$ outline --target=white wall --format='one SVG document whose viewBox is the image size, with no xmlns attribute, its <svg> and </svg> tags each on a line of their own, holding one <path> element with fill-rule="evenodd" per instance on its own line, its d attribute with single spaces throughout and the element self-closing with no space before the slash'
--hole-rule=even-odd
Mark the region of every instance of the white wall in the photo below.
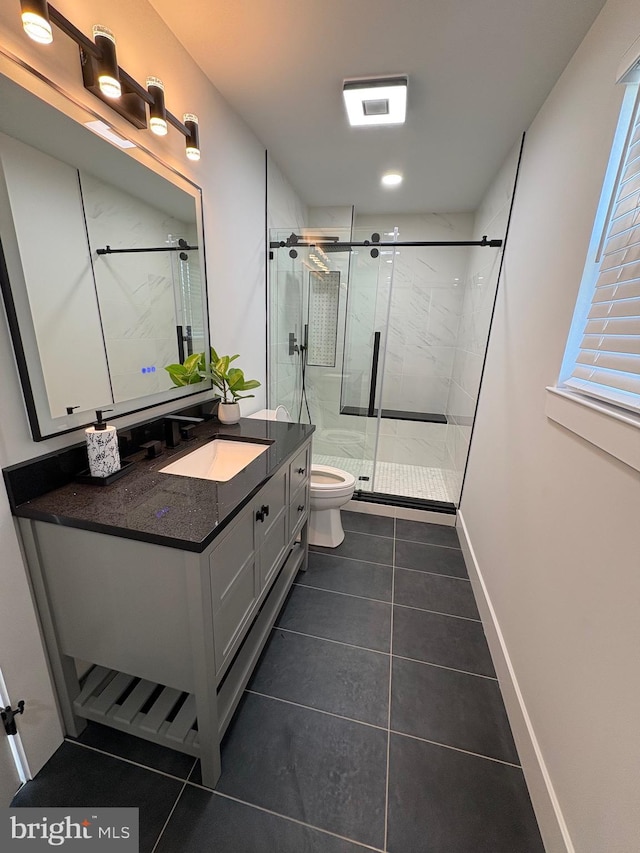
<svg viewBox="0 0 640 853">
<path fill-rule="evenodd" d="M 220 351 L 239 352 L 246 375 L 263 381 L 251 408 L 264 406 L 266 330 L 265 317 L 265 156 L 263 146 L 218 93 L 149 5 L 144 1 L 112 0 L 107 4 L 94 0 L 57 0 L 56 7 L 87 35 L 95 22 L 109 26 L 116 34 L 119 62 L 135 79 L 142 81 L 151 73 L 165 81 L 167 108 L 177 116 L 189 111 L 199 114 L 202 160 L 193 164 L 184 158 L 184 138 L 172 128 L 163 140 L 144 130 L 139 132 L 82 87 L 77 46 L 54 28 L 54 45 L 39 47 L 23 34 L 17 2 L 0 5 L 0 44 L 8 51 L 34 67 L 111 124 L 119 132 L 134 139 L 202 187 L 212 339 Z M 0 656 L 0 663 L 15 701 L 21 697 L 38 703 L 40 714 L 25 715 L 25 732 L 30 732 L 32 771 L 37 771 L 60 738 L 60 728 L 42 725 L 52 719 L 53 697 L 46 683 L 44 657 L 38 644 L 34 613 L 30 606 L 26 577 L 5 496 L 0 501 L 0 549 L 2 556 L 0 572 L 7 612 L 2 611 L 3 631 L 13 618 L 17 624 L 15 649 Z M 0 320 L 0 369 L 2 373 L 2 405 L 0 409 L 0 467 L 62 447 L 82 439 L 79 433 L 36 444 L 31 439 L 4 316 Z M 21 676 L 30 676 L 30 687 Z M 38 723 L 43 736 L 38 740 Z"/>
<path fill-rule="evenodd" d="M 528 131 L 505 262 L 505 276 L 496 313 L 460 512 L 504 640 L 540 756 L 566 825 L 565 839 L 558 828 L 513 683 L 504 682 L 512 720 L 549 852 L 571 849 L 584 853 L 629 853 L 639 848 L 640 818 L 637 802 L 640 771 L 640 680 L 637 673 L 640 642 L 640 479 L 635 471 L 545 418 L 545 388 L 557 379 L 622 95 L 614 83 L 620 58 L 640 32 L 640 8 L 637 0 L 610 0 Z M 500 658 L 495 629 L 488 632 Z M 498 674 L 507 677 L 506 664 L 501 661 Z"/>
</svg>

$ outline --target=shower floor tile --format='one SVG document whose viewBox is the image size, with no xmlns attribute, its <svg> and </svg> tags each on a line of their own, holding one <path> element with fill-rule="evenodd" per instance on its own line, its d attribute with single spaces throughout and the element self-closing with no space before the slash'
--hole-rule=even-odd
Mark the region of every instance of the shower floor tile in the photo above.
<svg viewBox="0 0 640 853">
<path fill-rule="evenodd" d="M 458 498 L 456 474 L 451 469 L 435 468 L 387 462 L 378 462 L 375 467 L 375 483 L 373 480 L 374 466 L 372 461 L 355 458 L 313 454 L 314 463 L 335 467 L 352 474 L 357 478 L 361 476 L 369 477 L 369 481 L 357 481 L 357 488 L 367 491 L 373 491 L 422 499 L 456 503 Z"/>
</svg>

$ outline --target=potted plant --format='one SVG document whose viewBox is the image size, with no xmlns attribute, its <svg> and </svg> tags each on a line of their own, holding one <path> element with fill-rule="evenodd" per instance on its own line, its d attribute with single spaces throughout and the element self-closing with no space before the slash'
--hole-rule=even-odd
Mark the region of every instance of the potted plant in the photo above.
<svg viewBox="0 0 640 853">
<path fill-rule="evenodd" d="M 232 356 L 219 356 L 211 346 L 211 361 L 208 369 L 201 372 L 201 376 L 210 378 L 215 386 L 221 391 L 222 397 L 217 414 L 220 421 L 226 424 L 233 424 L 238 422 L 240 418 L 240 408 L 237 400 L 256 396 L 252 394 L 243 394 L 242 392 L 254 389 L 260 386 L 260 381 L 245 379 L 243 371 L 239 368 L 229 366 L 239 357 L 238 353 Z"/>
</svg>

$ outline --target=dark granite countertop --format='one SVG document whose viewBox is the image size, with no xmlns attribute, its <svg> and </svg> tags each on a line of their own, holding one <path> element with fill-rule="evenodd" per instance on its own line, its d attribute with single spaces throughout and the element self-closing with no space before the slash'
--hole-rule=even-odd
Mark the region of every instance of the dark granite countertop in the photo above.
<svg viewBox="0 0 640 853">
<path fill-rule="evenodd" d="M 3 471 L 15 515 L 201 553 L 290 455 L 295 453 L 312 434 L 314 427 L 310 425 L 243 418 L 237 425 L 227 426 L 211 421 L 196 425 L 195 438 L 163 452 L 158 458 L 148 460 L 142 452 L 126 458 L 134 461 L 130 472 L 108 486 L 83 485 L 72 482 L 19 503 L 15 496 L 26 493 L 25 478 L 38 476 L 38 459 L 12 466 Z M 229 481 L 223 482 L 159 473 L 161 468 L 207 443 L 216 436 L 272 442 L 267 450 Z M 56 465 L 56 454 L 49 454 L 40 464 Z"/>
</svg>

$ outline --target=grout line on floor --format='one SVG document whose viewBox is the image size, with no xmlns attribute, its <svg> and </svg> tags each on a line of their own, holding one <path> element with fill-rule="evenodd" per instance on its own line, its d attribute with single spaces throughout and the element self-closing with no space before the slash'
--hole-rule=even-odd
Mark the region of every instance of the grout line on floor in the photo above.
<svg viewBox="0 0 640 853">
<path fill-rule="evenodd" d="M 387 731 L 387 726 L 379 725 L 340 714 L 300 703 L 280 697 L 246 688 L 245 691 L 246 693 L 259 696 L 307 710 L 324 714 L 333 717 L 358 724 L 367 726 L 378 730 Z"/>
<path fill-rule="evenodd" d="M 309 546 L 309 555 L 316 554 L 323 556 L 333 556 L 341 559 L 369 563 L 378 566 L 384 566 L 388 568 L 393 568 L 389 563 L 381 563 L 374 561 L 351 557 L 341 554 L 333 554 L 328 552 L 335 549 L 329 549 L 317 550 L 321 546 Z"/>
<path fill-rule="evenodd" d="M 109 752 L 67 737 L 63 741 L 83 748 L 124 762 L 174 780 L 183 783 L 185 779 L 147 765 L 142 764 L 117 754 Z M 191 773 L 193 766 L 189 772 Z"/>
<path fill-rule="evenodd" d="M 478 753 L 458 747 L 424 738 L 407 733 L 395 730 L 391 730 L 392 734 L 441 747 L 479 758 L 522 770 L 521 765 Z"/>
<path fill-rule="evenodd" d="M 330 831 L 290 816 L 284 815 L 264 807 L 241 799 L 220 791 L 212 791 L 194 783 L 188 783 L 207 791 L 217 796 L 249 807 L 270 815 L 278 817 L 296 824 L 322 833 L 358 846 L 363 849 L 373 851 L 376 853 L 385 853 L 382 849 Z"/>
<path fill-rule="evenodd" d="M 176 799 L 162 828 L 152 849 L 151 853 L 155 853 L 157 847 L 172 816 L 177 806 L 179 800 L 183 793 L 185 789 L 187 784 L 187 780 L 185 780 L 184 784 Z M 189 776 L 193 770 L 198 759 L 195 759 L 190 771 L 189 772 Z"/>
<path fill-rule="evenodd" d="M 389 789 L 390 779 L 390 761 L 391 727 L 392 691 L 393 655 L 394 600 L 395 582 L 395 574 L 396 520 L 394 517 L 394 535 L 392 557 L 393 568 L 392 573 L 391 600 L 390 639 L 390 648 L 388 694 L 387 735 L 386 772 L 385 789 L 384 843 L 384 849 L 387 850 L 388 844 Z"/>
<path fill-rule="evenodd" d="M 426 574 L 432 576 L 445 578 L 450 579 L 466 581 L 468 584 L 471 581 L 467 578 L 462 578 L 455 576 L 444 574 L 437 572 L 431 572 L 424 570 L 411 568 L 403 566 L 396 566 L 397 569 L 401 569 L 403 571 L 408 571 L 420 574 Z"/>
<path fill-rule="evenodd" d="M 354 533 L 362 535 L 371 536 L 375 536 L 379 538 L 393 539 L 395 534 L 387 535 L 379 533 L 371 533 L 367 531 L 364 531 L 352 529 L 346 527 L 343 522 L 343 528 L 346 533 Z M 344 520 L 344 515 L 342 515 L 342 519 Z M 381 516 L 379 517 L 383 518 L 386 516 Z M 388 516 L 385 517 L 388 518 Z"/>
<path fill-rule="evenodd" d="M 449 550 L 461 551 L 461 546 L 451 546 L 445 545 L 438 543 L 427 542 L 420 540 L 405 539 L 401 537 L 396 537 L 398 541 L 406 542 L 412 544 L 427 545 L 431 547 L 436 547 L 445 548 Z"/>
<path fill-rule="evenodd" d="M 279 630 L 303 636 L 334 643 L 362 650 L 389 656 L 390 652 L 382 651 L 378 649 L 374 649 L 328 638 L 310 634 L 303 632 L 285 628 L 274 624 L 274 630 Z"/>
<path fill-rule="evenodd" d="M 462 581 L 470 584 L 470 581 L 468 577 L 461 577 L 448 575 L 437 572 L 431 572 L 424 570 L 400 566 L 395 566 L 402 571 L 406 571 L 419 574 L 426 574 L 432 576 Z"/>
<path fill-rule="evenodd" d="M 482 625 L 481 620 L 462 616 L 456 614 L 446 613 L 442 611 L 432 610 L 425 608 L 421 608 L 409 605 L 399 604 L 401 603 L 394 603 L 393 607 L 400 607 L 404 609 L 409 609 L 421 612 L 430 613 L 437 615 L 440 615 L 472 622 Z"/>
<path fill-rule="evenodd" d="M 309 589 L 313 589 L 317 591 L 334 593 L 363 600 L 386 604 L 391 604 L 391 601 L 387 599 L 373 598 L 369 596 L 358 595 L 353 593 L 344 592 L 344 591 L 325 588 L 299 582 L 294 582 L 293 586 L 296 586 Z"/>
<path fill-rule="evenodd" d="M 486 679 L 498 682 L 498 678 L 495 676 L 491 676 L 470 671 L 447 666 L 434 663 L 435 662 L 424 661 L 402 655 L 394 654 L 393 657 L 411 662 L 430 666 L 463 674 Z"/>
</svg>

